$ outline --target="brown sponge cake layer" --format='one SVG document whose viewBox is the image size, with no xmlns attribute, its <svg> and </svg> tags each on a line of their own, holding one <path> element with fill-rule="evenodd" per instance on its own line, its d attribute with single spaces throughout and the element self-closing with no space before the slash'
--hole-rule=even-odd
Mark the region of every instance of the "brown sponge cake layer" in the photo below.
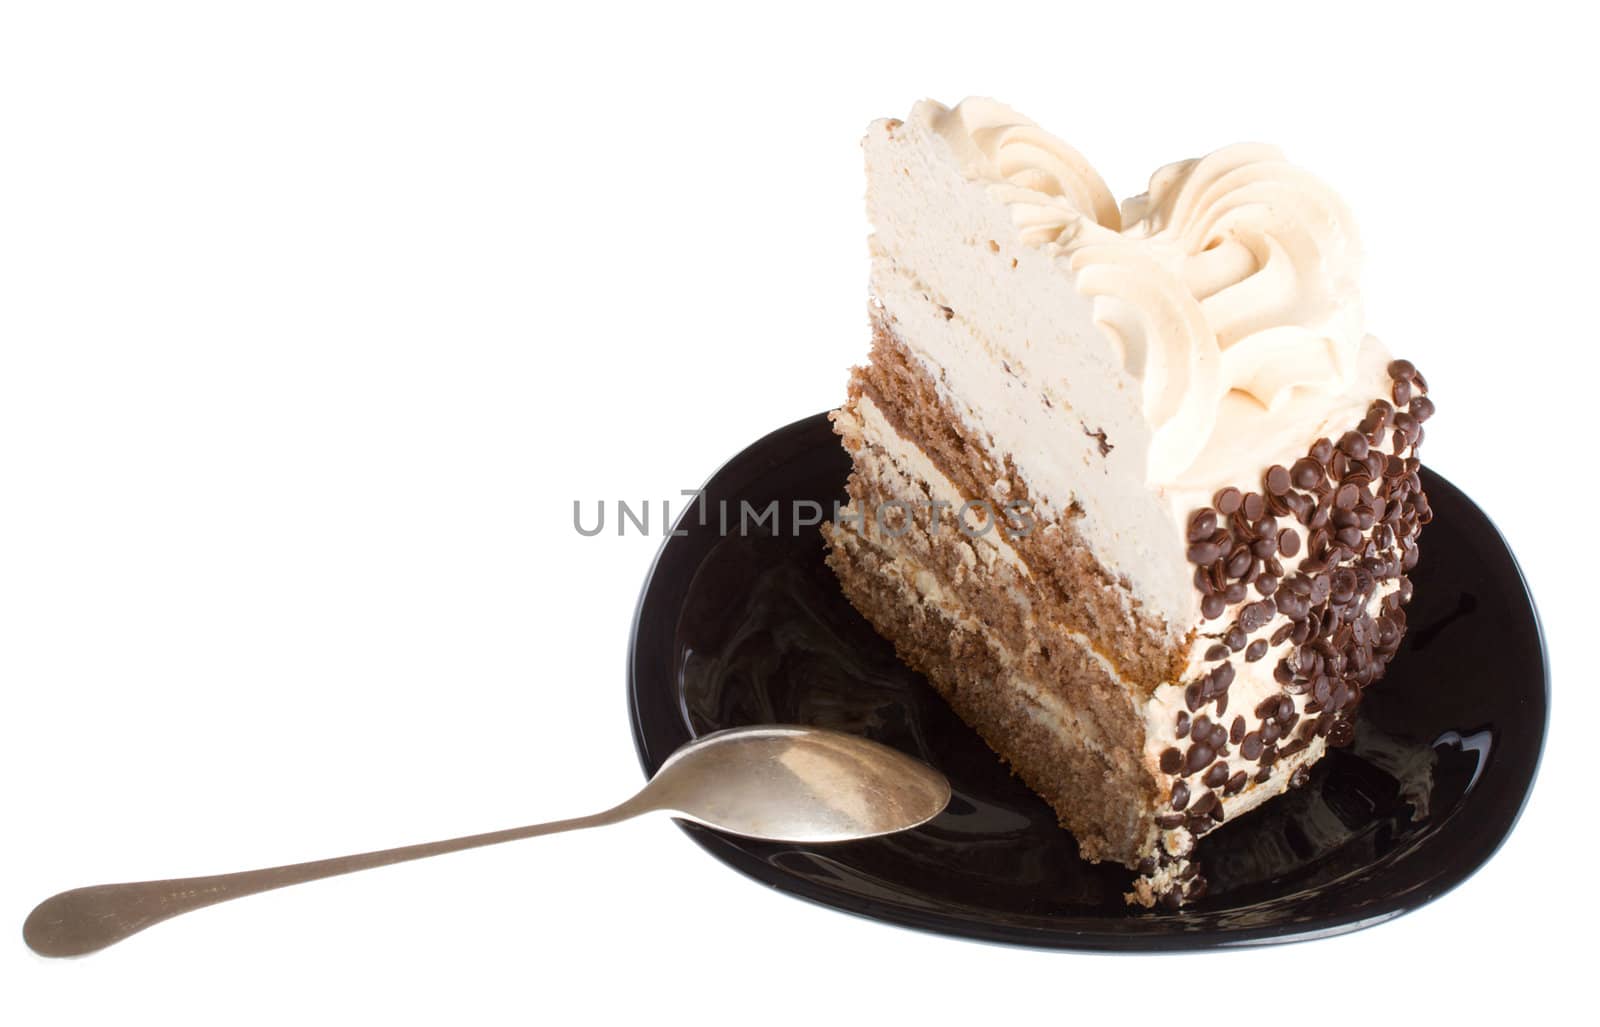
<svg viewBox="0 0 1600 1027">
<path fill-rule="evenodd" d="M 1061 822 L 1074 833 L 1086 858 L 1135 864 L 1155 842 L 1156 783 L 1144 761 L 1144 726 L 1127 684 L 1085 638 L 1047 619 L 1058 610 L 999 536 L 968 537 L 948 507 L 935 516 L 928 500 L 949 493 L 951 482 L 925 480 L 860 430 L 872 400 L 858 397 L 836 416 L 836 426 L 852 454 L 854 468 L 848 484 L 852 511 L 890 510 L 883 523 L 843 517 L 826 527 L 830 559 L 848 597 L 882 635 L 894 641 L 901 658 L 928 678 L 958 712 L 1055 810 Z"/>
<path fill-rule="evenodd" d="M 1143 613 L 1129 596 L 1126 584 L 1102 565 L 1068 519 L 1034 525 L 1031 531 L 1011 542 L 1035 582 L 1036 600 L 1049 620 L 1087 638 L 1133 687 L 1135 698 L 1145 699 L 1160 682 L 1175 680 L 1182 673 L 1187 637 L 1177 637 L 1164 623 Z M 977 440 L 967 437 L 962 420 L 940 396 L 934 382 L 895 333 L 892 321 L 881 311 L 875 311 L 871 362 L 854 370 L 849 385 L 851 399 L 867 395 L 899 434 L 915 441 L 941 473 L 955 484 L 965 499 L 986 500 L 999 509 L 1008 502 L 1029 502 L 1028 488 L 1006 458 L 997 462 Z"/>
<path fill-rule="evenodd" d="M 1082 855 L 1092 861 L 1111 860 L 1133 866 L 1156 841 L 1148 810 L 1155 794 L 1152 781 L 1139 779 L 1091 741 L 1082 727 L 1061 725 L 1021 683 L 1028 667 L 1039 670 L 1039 659 L 1014 668 L 975 621 L 957 622 L 951 613 L 906 587 L 891 555 L 853 531 L 833 529 L 828 560 L 849 600 L 883 636 L 892 640 L 900 658 L 928 679 L 954 709 L 1012 768 L 1029 787 L 1045 799 L 1077 841 Z M 1068 643 L 1056 648 L 1051 689 L 1079 695 L 1107 686 L 1096 678 L 1094 657 Z"/>
</svg>

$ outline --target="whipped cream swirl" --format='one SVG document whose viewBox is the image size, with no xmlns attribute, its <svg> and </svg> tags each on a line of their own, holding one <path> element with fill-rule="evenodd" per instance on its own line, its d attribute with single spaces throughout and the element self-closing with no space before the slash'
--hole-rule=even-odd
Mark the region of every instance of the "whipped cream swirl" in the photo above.
<svg viewBox="0 0 1600 1027">
<path fill-rule="evenodd" d="M 1215 438 L 1224 426 L 1230 436 L 1310 422 L 1353 383 L 1364 336 L 1357 280 L 1360 252 L 1352 217 L 1336 194 L 1267 145 L 1241 144 L 1161 168 L 1151 178 L 1148 191 L 1116 208 L 1110 190 L 1081 155 L 1021 115 L 991 100 L 972 98 L 949 110 L 930 103 L 932 127 L 951 145 L 968 179 L 985 183 L 1006 206 L 1025 243 L 1052 254 L 1072 271 L 1078 290 L 1094 298 L 1094 319 L 1117 347 L 1123 366 L 1141 385 L 1144 415 L 1152 430 L 1145 477 L 1152 486 L 1189 487 L 1210 480 L 1196 465 L 1208 449 L 1231 440 Z"/>
</svg>

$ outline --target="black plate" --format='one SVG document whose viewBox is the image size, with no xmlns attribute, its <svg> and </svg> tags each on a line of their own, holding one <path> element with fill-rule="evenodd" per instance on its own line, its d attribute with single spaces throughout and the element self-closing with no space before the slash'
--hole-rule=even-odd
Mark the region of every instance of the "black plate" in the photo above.
<svg viewBox="0 0 1600 1027">
<path fill-rule="evenodd" d="M 849 465 L 823 414 L 778 429 L 742 452 L 707 482 L 702 507 L 687 510 L 656 559 L 637 609 L 630 656 L 631 716 L 636 745 L 647 775 L 690 738 L 718 729 L 754 723 L 803 723 L 858 732 L 920 757 L 948 775 L 955 792 L 949 809 L 925 827 L 886 838 L 818 847 L 758 842 L 682 825 L 708 853 L 759 881 L 824 905 L 905 926 L 989 941 L 1069 949 L 1174 950 L 1310 939 L 1368 927 L 1425 904 L 1464 880 L 1490 857 L 1514 825 L 1536 774 L 1547 721 L 1548 673 L 1537 615 L 1513 556 L 1485 514 L 1446 480 L 1423 471 L 1435 518 L 1425 532 L 1408 635 L 1386 678 L 1364 698 L 1355 744 L 1319 761 L 1309 786 L 1281 797 L 1207 838 L 1199 850 L 1211 886 L 1206 898 L 1177 914 L 1129 908 L 1121 899 L 1132 878 L 1122 867 L 1084 863 L 1047 805 L 1021 784 L 847 603 L 823 561 L 820 534 L 810 525 L 792 535 L 794 500 L 812 500 L 828 510 L 842 496 Z M 746 536 L 719 527 L 721 509 L 736 526 L 742 500 L 758 513 L 779 501 L 779 533 L 753 526 Z"/>
</svg>

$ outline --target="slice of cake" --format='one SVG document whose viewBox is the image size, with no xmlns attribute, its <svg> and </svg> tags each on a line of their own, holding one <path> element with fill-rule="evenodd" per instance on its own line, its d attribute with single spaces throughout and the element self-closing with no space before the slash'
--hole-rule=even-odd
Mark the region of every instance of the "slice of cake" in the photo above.
<svg viewBox="0 0 1600 1027">
<path fill-rule="evenodd" d="M 1325 748 L 1348 743 L 1362 690 L 1379 677 L 1403 634 L 1420 527 L 1431 519 L 1415 453 L 1432 408 L 1422 376 L 1364 332 L 1357 285 L 1358 242 L 1348 210 L 1327 188 L 1265 145 L 1237 145 L 1157 170 L 1147 192 L 1120 205 L 1082 156 L 1014 111 L 990 100 L 968 99 L 953 110 L 924 101 L 906 118 L 875 122 L 866 139 L 874 344 L 832 420 L 853 460 L 848 504 L 824 529 L 832 565 L 848 598 L 1052 808 L 1090 861 L 1112 860 L 1140 870 L 1130 901 L 1178 903 L 1205 890 L 1192 855 L 1196 839 L 1303 781 Z"/>
</svg>

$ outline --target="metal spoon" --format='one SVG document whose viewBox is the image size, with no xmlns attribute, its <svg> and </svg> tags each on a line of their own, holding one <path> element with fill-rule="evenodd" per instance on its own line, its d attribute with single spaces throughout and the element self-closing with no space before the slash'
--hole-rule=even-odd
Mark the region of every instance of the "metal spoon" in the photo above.
<svg viewBox="0 0 1600 1027">
<path fill-rule="evenodd" d="M 313 880 L 524 838 L 616 823 L 650 812 L 660 811 L 730 833 L 755 838 L 803 843 L 837 842 L 889 834 L 923 824 L 947 807 L 951 792 L 945 777 L 925 764 L 881 744 L 830 730 L 781 725 L 730 729 L 702 736 L 674 752 L 640 792 L 618 806 L 594 815 L 351 856 L 208 877 L 91 886 L 59 893 L 36 906 L 23 925 L 24 940 L 36 953 L 54 958 L 95 952 L 165 919 L 227 900 Z"/>
</svg>

